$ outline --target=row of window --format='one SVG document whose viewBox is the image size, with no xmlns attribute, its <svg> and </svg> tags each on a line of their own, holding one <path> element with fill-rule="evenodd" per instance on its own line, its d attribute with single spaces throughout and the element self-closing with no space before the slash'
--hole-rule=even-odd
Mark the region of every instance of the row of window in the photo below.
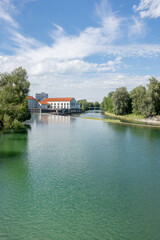
<svg viewBox="0 0 160 240">
<path fill-rule="evenodd" d="M 64 106 L 69 106 L 69 103 L 51 103 L 52 107 L 53 105 L 55 106 L 58 105 L 56 106 L 61 106 L 59 105 Z"/>
<path fill-rule="evenodd" d="M 65 107 L 61 106 L 58 106 L 60 105 L 56 106 L 50 105 L 49 108 L 56 108 L 54 109 L 59 108 L 63 109 L 64 108 L 65 109 L 70 107 L 68 106 L 63 106 Z"/>
</svg>

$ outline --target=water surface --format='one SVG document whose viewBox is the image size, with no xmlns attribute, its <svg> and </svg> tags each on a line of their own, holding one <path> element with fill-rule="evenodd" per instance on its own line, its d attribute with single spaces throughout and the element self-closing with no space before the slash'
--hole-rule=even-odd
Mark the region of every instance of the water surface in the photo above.
<svg viewBox="0 0 160 240">
<path fill-rule="evenodd" d="M 0 134 L 0 240 L 22 240 L 41 239 L 68 240 L 72 239 L 118 240 L 159 240 L 160 234 L 160 153 L 160 129 L 131 126 L 127 126 L 104 122 L 84 119 L 43 114 L 33 114 L 31 121 L 31 129 L 26 133 Z"/>
</svg>

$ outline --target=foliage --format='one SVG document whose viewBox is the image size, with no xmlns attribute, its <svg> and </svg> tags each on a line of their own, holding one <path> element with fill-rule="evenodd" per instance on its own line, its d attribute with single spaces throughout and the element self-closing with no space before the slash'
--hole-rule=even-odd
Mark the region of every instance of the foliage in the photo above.
<svg viewBox="0 0 160 240">
<path fill-rule="evenodd" d="M 88 107 L 88 104 L 86 99 L 82 99 L 84 100 L 80 100 L 77 102 L 81 105 L 81 109 L 84 111 L 86 111 Z"/>
<path fill-rule="evenodd" d="M 156 115 L 160 113 L 160 82 L 153 77 L 150 79 L 149 80 L 149 84 L 147 85 L 147 89 L 143 86 L 136 87 L 136 88 L 132 90 L 130 95 L 132 100 L 132 102 L 133 112 L 136 114 L 140 114 L 145 117 L 148 117 Z"/>
<path fill-rule="evenodd" d="M 141 85 L 133 89 L 130 93 L 131 94 L 128 93 L 125 87 L 123 87 L 117 88 L 115 92 L 110 92 L 106 98 L 105 96 L 102 102 L 101 105 L 102 110 L 107 112 L 114 113 L 117 115 L 123 115 L 131 113 L 145 117 L 149 117 L 160 114 L 160 81 L 153 77 L 149 79 L 149 83 L 147 86 L 147 88 Z"/>
<path fill-rule="evenodd" d="M 146 97 L 146 89 L 145 87 L 140 85 L 141 86 L 139 86 L 135 88 L 131 91 L 130 95 L 132 102 L 133 113 L 138 114 L 136 115 L 141 114 L 142 114 L 145 103 L 144 105 L 144 101 Z"/>
<path fill-rule="evenodd" d="M 21 67 L 14 69 L 10 74 L 8 73 L 0 74 L 0 128 L 10 129 L 11 128 L 18 128 L 22 126 L 22 122 L 29 118 L 27 102 L 27 98 L 26 97 L 28 93 L 29 89 L 29 83 L 27 80 L 27 75 L 26 70 Z"/>
<path fill-rule="evenodd" d="M 113 113 L 113 102 L 112 97 L 114 92 L 110 92 L 107 97 L 104 97 L 102 103 L 101 104 L 101 108 L 103 111 L 107 111 L 108 112 Z"/>
<path fill-rule="evenodd" d="M 80 100 L 77 102 L 81 105 L 81 109 L 84 111 L 85 111 L 92 107 L 100 107 L 100 104 L 98 102 L 92 103 L 94 102 L 87 102 L 87 100 L 85 99 L 81 100 Z"/>
<path fill-rule="evenodd" d="M 119 87 L 121 88 L 117 88 L 112 97 L 113 102 L 113 106 L 114 106 L 113 110 L 116 115 L 123 115 L 128 114 L 131 110 L 131 106 L 130 108 L 131 103 L 130 96 L 126 88 L 127 87 Z"/>
<path fill-rule="evenodd" d="M 94 107 L 100 107 L 100 105 L 98 101 L 94 102 Z"/>
<path fill-rule="evenodd" d="M 152 77 L 153 78 L 149 79 L 149 84 L 147 85 L 148 89 L 147 94 L 146 96 L 148 101 L 150 101 L 150 102 L 152 106 L 153 107 L 150 106 L 151 109 L 152 107 L 152 112 L 153 115 L 158 114 L 160 113 L 160 83 L 156 78 Z"/>
</svg>

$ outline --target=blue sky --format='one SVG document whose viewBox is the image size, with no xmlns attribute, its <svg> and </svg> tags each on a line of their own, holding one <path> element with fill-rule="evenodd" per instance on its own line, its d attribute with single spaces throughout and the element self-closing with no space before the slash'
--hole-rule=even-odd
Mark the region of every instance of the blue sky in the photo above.
<svg viewBox="0 0 160 240">
<path fill-rule="evenodd" d="M 160 80 L 160 34 L 159 30 L 160 22 L 160 0 L 137 0 L 133 1 L 123 0 L 119 1 L 115 0 L 22 0 L 0 0 L 0 72 L 10 72 L 15 68 L 20 66 L 24 67 L 27 71 L 31 85 L 30 90 L 30 95 L 43 91 L 48 92 L 50 97 L 74 97 L 77 99 L 85 99 L 93 101 L 101 101 L 109 92 L 115 90 L 117 87 L 126 86 L 129 91 L 140 84 L 147 85 L 149 77 L 154 76 Z"/>
</svg>

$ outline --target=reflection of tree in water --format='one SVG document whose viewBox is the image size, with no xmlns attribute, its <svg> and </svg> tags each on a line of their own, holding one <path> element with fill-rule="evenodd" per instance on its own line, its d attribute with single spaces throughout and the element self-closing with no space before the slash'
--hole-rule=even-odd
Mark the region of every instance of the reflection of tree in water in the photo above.
<svg viewBox="0 0 160 240">
<path fill-rule="evenodd" d="M 160 140 L 160 130 L 159 128 L 149 127 L 138 126 L 126 125 L 115 124 L 109 123 L 109 126 L 118 133 L 126 133 L 126 132 L 137 136 L 138 137 L 142 138 L 146 138 L 150 141 L 155 140 Z"/>
<path fill-rule="evenodd" d="M 0 136 L 0 159 L 3 158 L 7 158 L 16 156 L 20 155 L 26 150 L 27 140 L 27 131 L 25 131 L 21 133 L 2 134 Z"/>
<path fill-rule="evenodd" d="M 0 239 L 2 235 L 6 239 L 14 239 L 18 238 L 15 235 L 20 223 L 24 221 L 23 219 L 28 219 L 28 215 L 27 210 L 25 213 L 25 209 L 28 209 L 29 194 L 30 184 L 30 174 L 28 158 L 28 135 L 27 130 L 25 132 L 21 133 L 0 134 L 0 214 L 0 223 L 1 221 L 0 228 Z"/>
<path fill-rule="evenodd" d="M 10 181 L 11 185 L 16 179 L 16 181 L 20 181 L 21 183 L 22 184 L 26 182 L 28 178 L 28 165 L 27 150 L 28 134 L 26 129 L 24 132 L 20 133 L 0 134 L 0 176 L 2 175 L 1 173 L 3 173 L 3 177 L 7 179 L 10 178 L 14 181 Z"/>
<path fill-rule="evenodd" d="M 119 124 L 115 123 L 108 123 L 110 128 L 111 128 L 117 132 L 120 133 L 125 133 L 128 129 L 130 126 L 126 125 Z"/>
<path fill-rule="evenodd" d="M 149 141 L 160 140 L 160 129 L 158 128 L 148 127 L 144 127 L 130 126 L 130 129 L 131 133 L 139 137 L 144 138 L 144 137 L 148 139 Z"/>
</svg>

